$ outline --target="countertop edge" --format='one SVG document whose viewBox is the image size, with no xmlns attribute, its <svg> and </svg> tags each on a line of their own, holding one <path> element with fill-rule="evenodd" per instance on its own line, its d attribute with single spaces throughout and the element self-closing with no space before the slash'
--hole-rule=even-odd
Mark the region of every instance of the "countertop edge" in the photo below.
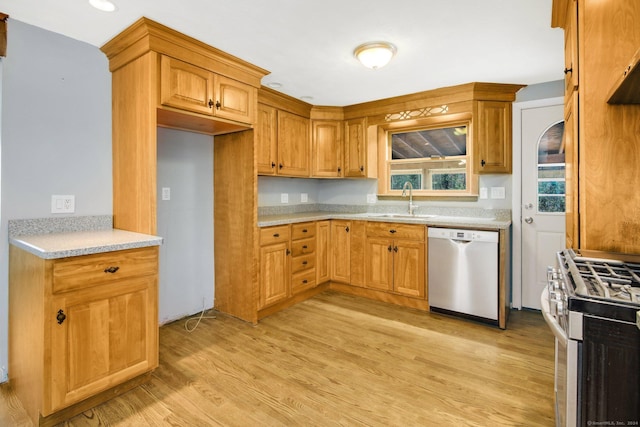
<svg viewBox="0 0 640 427">
<path fill-rule="evenodd" d="M 496 230 L 507 229 L 512 225 L 512 220 L 494 220 L 478 218 L 464 217 L 449 217 L 443 216 L 431 218 L 384 217 L 379 215 L 362 213 L 355 213 L 351 214 L 347 213 L 315 212 L 317 213 L 303 213 L 269 216 L 258 219 L 258 227 L 264 227 L 304 222 L 338 219 L 401 223 L 425 225 L 435 227 L 469 227 Z"/>
</svg>

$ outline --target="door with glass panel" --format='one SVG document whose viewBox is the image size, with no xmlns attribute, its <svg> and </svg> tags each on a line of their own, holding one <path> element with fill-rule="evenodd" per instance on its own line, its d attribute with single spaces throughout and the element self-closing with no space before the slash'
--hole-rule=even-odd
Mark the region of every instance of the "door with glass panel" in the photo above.
<svg viewBox="0 0 640 427">
<path fill-rule="evenodd" d="M 522 110 L 522 288 L 522 307 L 540 309 L 540 296 L 547 281 L 546 274 L 547 265 L 555 265 L 555 253 L 565 247 L 565 149 L 563 141 L 564 127 L 563 104 Z"/>
</svg>

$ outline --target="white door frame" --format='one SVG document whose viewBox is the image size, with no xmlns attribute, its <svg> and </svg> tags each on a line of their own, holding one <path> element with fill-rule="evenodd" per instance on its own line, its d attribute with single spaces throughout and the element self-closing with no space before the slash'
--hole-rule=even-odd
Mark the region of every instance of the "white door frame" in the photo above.
<svg viewBox="0 0 640 427">
<path fill-rule="evenodd" d="M 522 102 L 513 104 L 512 127 L 513 131 L 512 140 L 513 144 L 512 153 L 513 157 L 512 162 L 513 167 L 512 174 L 512 290 L 512 307 L 518 309 L 522 309 L 522 204 L 522 111 L 527 109 L 558 105 L 564 105 L 564 97 L 556 97 Z"/>
</svg>

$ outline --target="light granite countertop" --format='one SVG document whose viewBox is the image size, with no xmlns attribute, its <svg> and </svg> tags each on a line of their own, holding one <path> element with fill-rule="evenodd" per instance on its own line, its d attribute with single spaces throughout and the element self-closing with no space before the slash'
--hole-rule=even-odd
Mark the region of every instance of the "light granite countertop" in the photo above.
<svg viewBox="0 0 640 427">
<path fill-rule="evenodd" d="M 353 213 L 322 211 L 314 212 L 303 212 L 267 215 L 259 215 L 258 220 L 258 226 L 263 227 L 310 221 L 316 221 L 332 219 L 340 219 L 419 224 L 437 227 L 439 226 L 444 227 L 454 228 L 458 227 L 493 230 L 508 229 L 511 225 L 511 220 L 506 218 L 457 216 L 434 214 L 418 214 L 411 216 L 407 214 L 397 213 Z"/>
<path fill-rule="evenodd" d="M 114 251 L 160 245 L 164 239 L 160 237 L 116 229 L 108 230 L 94 230 L 17 236 L 10 238 L 10 243 L 43 259 L 53 259 Z"/>
<path fill-rule="evenodd" d="M 161 237 L 112 228 L 113 218 L 107 214 L 99 216 L 91 216 L 8 220 L 9 238 L 9 243 L 43 259 L 54 259 L 145 247 L 161 245 L 163 241 Z"/>
</svg>

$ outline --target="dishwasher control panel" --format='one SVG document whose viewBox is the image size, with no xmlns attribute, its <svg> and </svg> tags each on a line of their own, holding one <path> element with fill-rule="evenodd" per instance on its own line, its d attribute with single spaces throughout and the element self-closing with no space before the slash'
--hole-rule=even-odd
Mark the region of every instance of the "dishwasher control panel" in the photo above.
<svg viewBox="0 0 640 427">
<path fill-rule="evenodd" d="M 458 229 L 440 228 L 430 227 L 428 230 L 428 238 L 435 238 L 456 240 L 473 241 L 498 242 L 499 233 L 496 231 L 470 230 Z"/>
</svg>

